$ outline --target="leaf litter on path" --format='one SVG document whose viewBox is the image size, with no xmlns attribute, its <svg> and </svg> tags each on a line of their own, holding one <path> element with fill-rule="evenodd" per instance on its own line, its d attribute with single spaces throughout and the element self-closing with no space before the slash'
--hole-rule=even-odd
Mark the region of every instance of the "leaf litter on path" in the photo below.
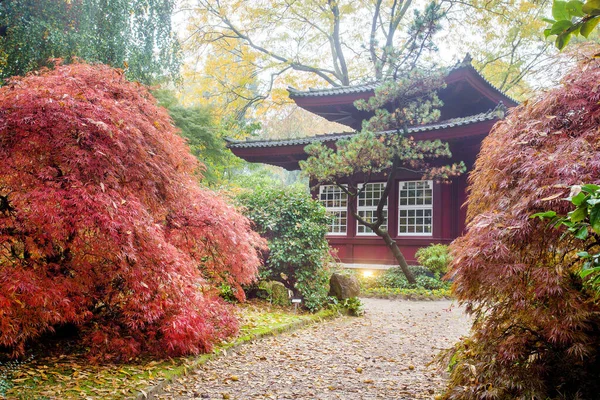
<svg viewBox="0 0 600 400">
<path fill-rule="evenodd" d="M 393 399 L 430 399 L 444 387 L 445 375 L 429 364 L 441 348 L 447 348 L 468 332 L 470 322 L 458 307 L 450 308 L 451 301 L 419 302 L 364 299 L 366 314 L 363 318 L 343 318 L 282 335 L 263 339 L 237 348 L 235 356 L 211 360 L 194 374 L 186 377 L 167 387 L 159 399 L 183 399 L 196 398 L 223 399 L 225 394 L 231 399 Z M 227 379 L 234 375 L 238 380 Z"/>
</svg>

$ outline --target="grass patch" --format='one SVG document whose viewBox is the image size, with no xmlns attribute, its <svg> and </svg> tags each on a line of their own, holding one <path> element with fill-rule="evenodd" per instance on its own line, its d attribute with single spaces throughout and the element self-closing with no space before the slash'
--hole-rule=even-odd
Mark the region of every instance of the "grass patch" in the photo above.
<svg viewBox="0 0 600 400">
<path fill-rule="evenodd" d="M 335 312 L 328 309 L 315 314 L 296 313 L 290 308 L 277 307 L 262 303 L 250 302 L 240 306 L 238 314 L 241 320 L 241 327 L 238 336 L 216 347 L 212 353 L 196 356 L 191 356 L 165 360 L 137 359 L 130 363 L 120 364 L 90 365 L 83 354 L 63 354 L 56 356 L 37 356 L 30 362 L 22 365 L 15 371 L 11 373 L 10 381 L 12 385 L 6 392 L 6 398 L 17 399 L 113 399 L 134 398 L 139 394 L 162 381 L 183 375 L 210 359 L 221 354 L 231 348 L 256 338 L 286 331 L 307 323 L 333 317 Z"/>
</svg>

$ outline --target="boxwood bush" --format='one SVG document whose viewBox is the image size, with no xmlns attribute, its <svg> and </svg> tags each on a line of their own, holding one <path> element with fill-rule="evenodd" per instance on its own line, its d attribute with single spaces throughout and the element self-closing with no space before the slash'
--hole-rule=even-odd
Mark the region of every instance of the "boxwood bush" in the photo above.
<svg viewBox="0 0 600 400">
<path fill-rule="evenodd" d="M 319 203 L 311 198 L 310 194 L 298 187 L 274 188 L 267 187 L 240 194 L 237 199 L 245 208 L 245 215 L 253 221 L 256 229 L 268 242 L 269 251 L 264 254 L 264 264 L 260 272 L 261 278 L 280 281 L 297 296 L 303 297 L 304 306 L 314 312 L 325 305 L 327 299 L 329 274 L 328 263 L 330 258 L 328 245 L 326 238 L 328 218 L 325 208 Z"/>
<path fill-rule="evenodd" d="M 447 246 L 442 244 L 434 244 L 427 247 L 419 249 L 415 254 L 418 262 L 435 276 L 438 278 L 446 274 L 449 264 L 452 259 Z"/>
</svg>

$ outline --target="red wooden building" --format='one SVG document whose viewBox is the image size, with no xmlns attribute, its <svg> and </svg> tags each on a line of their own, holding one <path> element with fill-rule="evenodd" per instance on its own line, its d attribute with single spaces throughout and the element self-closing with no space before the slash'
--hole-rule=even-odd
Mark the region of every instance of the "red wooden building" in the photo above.
<svg viewBox="0 0 600 400">
<path fill-rule="evenodd" d="M 463 232 L 465 225 L 465 210 L 462 206 L 465 201 L 467 174 L 447 185 L 421 180 L 420 176 L 399 170 L 396 182 L 389 195 L 387 209 L 387 228 L 409 262 L 416 262 L 414 255 L 418 248 L 434 243 L 449 243 Z M 441 117 L 437 123 L 409 127 L 409 132 L 416 140 L 441 139 L 449 143 L 453 156 L 452 162 L 463 161 L 470 171 L 479 151 L 481 142 L 498 119 L 503 118 L 506 107 L 516 106 L 517 102 L 496 89 L 475 70 L 467 58 L 448 72 L 445 79 L 446 87 L 437 93 L 444 104 L 441 110 Z M 357 268 L 383 268 L 396 263 L 391 253 L 382 240 L 367 228 L 357 223 L 348 209 L 348 200 L 343 192 L 335 186 L 321 186 L 313 193 L 335 218 L 329 228 L 328 240 L 331 246 L 338 250 L 338 255 L 342 262 Z M 374 94 L 375 84 L 302 91 L 290 88 L 288 92 L 297 105 L 326 119 L 359 129 L 363 120 L 372 116 L 356 109 L 353 104 L 355 100 L 368 98 Z M 289 170 L 299 169 L 298 161 L 306 159 L 305 146 L 316 141 L 333 146 L 336 141 L 354 133 L 333 133 L 297 139 L 275 140 L 252 140 L 241 142 L 231 142 L 228 147 L 238 156 L 248 161 L 264 163 L 279 166 Z M 384 175 L 372 181 L 358 200 L 357 212 L 368 217 L 373 213 L 386 180 Z"/>
</svg>

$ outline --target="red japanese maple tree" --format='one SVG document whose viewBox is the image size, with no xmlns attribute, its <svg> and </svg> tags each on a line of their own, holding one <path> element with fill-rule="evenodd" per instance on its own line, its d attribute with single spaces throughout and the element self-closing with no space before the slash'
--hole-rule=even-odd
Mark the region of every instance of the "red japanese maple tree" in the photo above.
<svg viewBox="0 0 600 400">
<path fill-rule="evenodd" d="M 506 120 L 498 123 L 484 142 L 470 181 L 468 204 L 468 232 L 452 244 L 453 261 L 450 276 L 454 276 L 454 293 L 475 318 L 472 335 L 460 343 L 451 358 L 451 383 L 445 399 L 496 399 L 597 398 L 600 387 L 600 304 L 595 290 L 591 290 L 579 273 L 584 261 L 577 253 L 584 249 L 598 249 L 599 244 L 592 235 L 583 241 L 530 216 L 551 209 L 563 215 L 572 209 L 572 203 L 566 200 L 571 185 L 586 183 L 600 184 L 600 60 L 591 55 L 598 53 L 598 47 L 591 47 L 588 55 L 582 53 L 580 64 L 563 79 L 562 85 L 514 109 Z"/>
<path fill-rule="evenodd" d="M 250 228 L 249 221 L 217 195 L 198 186 L 199 165 L 176 130 L 166 111 L 158 106 L 145 87 L 126 81 L 121 71 L 104 66 L 73 64 L 10 80 L 0 90 L 0 344 L 16 355 L 24 353 L 25 343 L 62 324 L 76 324 L 93 357 L 125 359 L 143 352 L 169 356 L 206 351 L 215 343 L 236 332 L 237 323 L 228 306 L 218 298 L 215 286 L 223 282 L 231 285 L 239 297 L 244 298 L 240 285 L 253 281 L 259 264 L 256 250 L 265 244 Z"/>
</svg>

